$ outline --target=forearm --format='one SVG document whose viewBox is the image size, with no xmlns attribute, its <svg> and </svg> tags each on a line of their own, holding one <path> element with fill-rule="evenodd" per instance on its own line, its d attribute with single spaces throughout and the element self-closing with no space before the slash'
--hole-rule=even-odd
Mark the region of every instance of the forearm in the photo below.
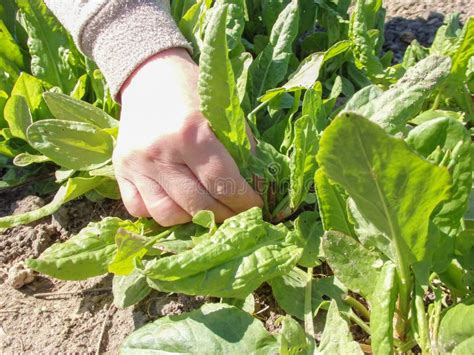
<svg viewBox="0 0 474 355">
<path fill-rule="evenodd" d="M 97 0 L 93 1 L 75 0 L 71 1 L 61 0 L 45 0 L 47 5 L 70 32 L 80 50 L 94 60 L 102 71 L 107 80 L 113 95 L 117 94 L 125 81 L 146 59 L 166 49 L 177 47 L 191 48 L 179 31 L 169 12 L 169 2 L 165 0 L 158 1 L 154 0 Z"/>
</svg>

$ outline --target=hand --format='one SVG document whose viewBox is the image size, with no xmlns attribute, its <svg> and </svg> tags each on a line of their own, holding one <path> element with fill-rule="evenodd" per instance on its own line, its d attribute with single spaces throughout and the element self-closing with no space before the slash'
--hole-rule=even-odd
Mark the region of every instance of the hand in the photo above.
<svg viewBox="0 0 474 355">
<path fill-rule="evenodd" d="M 153 217 L 160 225 L 167 226 L 189 222 L 194 214 L 201 210 L 212 210 L 218 222 L 250 208 L 262 205 L 262 200 L 240 174 L 237 166 L 230 155 L 212 132 L 206 120 L 200 111 L 199 98 L 197 88 L 199 69 L 184 49 L 175 48 L 160 53 L 151 58 L 133 73 L 121 89 L 122 107 L 120 129 L 117 144 L 113 157 L 115 172 L 125 206 L 132 215 L 139 217 Z"/>
</svg>

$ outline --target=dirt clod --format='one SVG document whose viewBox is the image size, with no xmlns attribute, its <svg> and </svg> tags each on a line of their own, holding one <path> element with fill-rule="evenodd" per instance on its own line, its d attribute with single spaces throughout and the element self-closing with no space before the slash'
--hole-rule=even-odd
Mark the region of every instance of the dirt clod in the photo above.
<svg viewBox="0 0 474 355">
<path fill-rule="evenodd" d="M 18 289 L 34 281 L 35 277 L 33 270 L 29 269 L 22 263 L 18 263 L 9 269 L 6 284 L 14 288 L 14 289 Z"/>
</svg>

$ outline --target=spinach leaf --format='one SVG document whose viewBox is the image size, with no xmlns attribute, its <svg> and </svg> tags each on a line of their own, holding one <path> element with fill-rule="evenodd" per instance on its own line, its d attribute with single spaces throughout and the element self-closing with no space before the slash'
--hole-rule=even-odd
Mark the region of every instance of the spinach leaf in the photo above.
<svg viewBox="0 0 474 355">
<path fill-rule="evenodd" d="M 201 110 L 208 120 L 210 125 L 217 137 L 227 149 L 238 165 L 244 177 L 249 177 L 248 164 L 250 152 L 250 143 L 247 135 L 245 118 L 240 103 L 233 70 L 228 54 L 228 47 L 226 35 L 226 17 L 230 5 L 219 5 L 214 7 L 208 22 L 200 62 L 199 92 L 201 100 Z"/>
<path fill-rule="evenodd" d="M 393 354 L 393 320 L 397 298 L 397 293 L 396 268 L 392 263 L 388 262 L 383 267 L 378 277 L 372 294 L 370 300 L 372 306 L 370 318 L 371 344 L 373 352 L 377 354 Z"/>
<path fill-rule="evenodd" d="M 118 121 L 113 118 L 103 111 L 92 105 L 82 101 L 74 99 L 64 94 L 53 92 L 46 92 L 43 96 L 49 109 L 55 118 L 59 120 L 73 121 L 87 123 L 91 124 L 103 129 L 107 128 L 118 127 Z"/>
<path fill-rule="evenodd" d="M 345 111 L 353 111 L 362 115 L 368 118 L 382 127 L 389 133 L 396 133 L 403 129 L 406 123 L 421 112 L 423 104 L 427 99 L 427 97 L 438 89 L 449 74 L 450 66 L 450 59 L 447 57 L 435 56 L 430 56 L 410 68 L 401 79 L 388 90 L 381 94 L 374 86 L 360 93 L 349 101 L 346 106 Z M 361 103 L 356 104 L 356 100 Z"/>
<path fill-rule="evenodd" d="M 75 177 L 67 180 L 67 181 L 58 191 L 51 202 L 36 210 L 17 215 L 14 215 L 0 218 L 0 228 L 7 228 L 30 223 L 50 215 L 57 211 L 62 205 L 94 189 L 104 183 L 107 183 L 107 179 L 100 177 L 93 177 L 89 178 L 81 177 Z"/>
<path fill-rule="evenodd" d="M 8 123 L 12 136 L 22 139 L 26 141 L 27 139 L 26 133 L 28 128 L 32 123 L 33 120 L 26 99 L 22 96 L 14 95 L 8 99 L 5 105 L 4 111 L 4 115 L 5 119 Z"/>
<path fill-rule="evenodd" d="M 443 232 L 454 237 L 458 234 L 462 218 L 467 210 L 469 196 L 472 184 L 471 161 L 471 138 L 468 132 L 461 123 L 453 118 L 447 117 L 441 117 L 421 124 L 409 132 L 406 142 L 421 155 L 435 164 L 446 167 L 452 175 L 452 183 L 451 198 L 447 201 L 443 203 L 440 210 L 436 212 L 433 221 Z"/>
<path fill-rule="evenodd" d="M 328 312 L 324 329 L 317 353 L 325 355 L 342 354 L 358 354 L 362 355 L 363 353 L 358 343 L 353 340 L 351 333 L 347 324 L 340 314 L 338 308 L 336 301 L 332 300 Z"/>
<path fill-rule="evenodd" d="M 427 251 L 426 249 L 429 218 L 435 207 L 448 198 L 451 184 L 448 172 L 444 169 L 437 167 L 423 159 L 409 149 L 405 142 L 388 135 L 377 125 L 362 117 L 354 114 L 340 114 L 324 132 L 320 145 L 318 160 L 321 167 L 331 179 L 343 186 L 352 198 L 363 216 L 390 238 L 397 251 L 398 262 L 407 261 L 422 260 Z M 428 179 L 433 182 L 429 185 L 424 182 Z"/>
<path fill-rule="evenodd" d="M 319 141 L 315 123 L 310 116 L 303 116 L 296 121 L 294 125 L 294 134 L 293 151 L 290 162 L 290 176 L 291 180 L 290 197 L 290 206 L 294 209 L 298 208 L 312 184 L 312 180 L 317 167 L 316 156 Z"/>
<path fill-rule="evenodd" d="M 294 267 L 301 256 L 302 249 L 292 244 L 293 234 L 284 225 L 274 226 L 262 221 L 260 209 L 255 208 L 226 220 L 220 228 L 210 237 L 197 244 L 193 249 L 171 256 L 151 261 L 143 268 L 143 272 L 148 278 L 149 285 L 161 291 L 172 292 L 180 292 L 188 294 L 203 294 L 221 297 L 244 298 L 264 282 L 272 278 L 286 273 Z"/>
<path fill-rule="evenodd" d="M 467 354 L 471 351 L 474 344 L 474 305 L 470 304 L 458 304 L 447 311 L 443 317 L 439 326 L 439 333 L 438 337 L 440 350 L 446 353 L 459 354 Z"/>
<path fill-rule="evenodd" d="M 278 304 L 284 311 L 301 320 L 305 319 L 304 318 L 305 290 L 307 279 L 307 274 L 299 268 L 295 268 L 283 276 L 273 278 L 269 282 L 274 296 Z M 338 284 L 334 277 L 331 276 L 312 280 L 311 304 L 314 316 L 316 315 L 320 307 L 324 304 L 327 299 L 333 299 L 337 301 L 340 309 L 345 311 L 349 311 L 349 307 L 341 300 L 347 290 L 344 290 L 342 285 Z"/>
<path fill-rule="evenodd" d="M 250 67 L 251 83 L 251 91 L 252 103 L 256 102 L 258 98 L 268 90 L 276 87 L 286 76 L 292 52 L 292 45 L 298 33 L 298 26 L 299 12 L 297 0 L 292 0 L 279 15 L 275 23 L 272 28 L 268 45 L 265 48 L 257 57 Z"/>
<path fill-rule="evenodd" d="M 17 4 L 20 10 L 24 20 L 29 38 L 28 43 L 28 47 L 32 58 L 31 63 L 31 71 L 34 76 L 62 89 L 65 93 L 70 93 L 74 87 L 77 78 L 76 77 L 68 59 L 68 51 L 71 41 L 63 27 L 59 25 L 56 19 L 50 12 L 41 0 L 17 0 Z"/>
<path fill-rule="evenodd" d="M 27 137 L 30 145 L 46 156 L 60 166 L 75 170 L 90 170 L 98 168 L 106 164 L 111 160 L 114 143 L 114 141 L 111 135 L 95 126 L 88 123 L 52 119 L 38 121 L 29 126 L 27 133 Z"/>
<path fill-rule="evenodd" d="M 135 304 L 141 301 L 151 293 L 152 289 L 148 285 L 145 276 L 135 270 L 131 274 L 124 276 L 114 275 L 112 286 L 112 290 L 114 298 L 114 303 L 117 307 L 122 308 L 126 308 Z"/>
<path fill-rule="evenodd" d="M 354 239 L 348 236 L 338 232 L 327 232 L 322 240 L 322 246 L 325 257 L 334 274 L 346 287 L 355 292 L 359 293 L 365 297 L 370 297 L 374 291 L 375 284 L 373 280 L 377 279 L 380 272 L 380 267 L 382 263 L 377 254 L 366 249 Z"/>
<path fill-rule="evenodd" d="M 145 352 L 170 353 L 184 353 L 193 354 L 197 352 L 209 354 L 224 353 L 222 354 L 246 353 L 266 354 L 278 351 L 278 341 L 268 333 L 259 321 L 240 309 L 226 304 L 206 304 L 199 309 L 182 315 L 164 317 L 139 329 L 126 338 L 121 348 L 121 354 L 137 354 Z"/>
<path fill-rule="evenodd" d="M 119 228 L 124 228 L 138 232 L 136 225 L 129 221 L 123 221 L 114 217 L 108 217 L 100 222 L 95 223 L 91 223 L 78 234 L 63 243 L 55 244 L 42 253 L 38 259 L 27 259 L 27 265 L 32 269 L 62 280 L 82 280 L 107 273 L 107 267 L 117 250 L 114 240 L 117 232 Z"/>
<path fill-rule="evenodd" d="M 353 227 L 350 221 L 347 213 L 346 202 L 342 189 L 333 182 L 331 182 L 323 169 L 318 169 L 315 175 L 315 183 L 319 209 L 321 216 L 323 227 L 325 231 L 338 231 L 348 235 L 355 236 Z"/>
</svg>

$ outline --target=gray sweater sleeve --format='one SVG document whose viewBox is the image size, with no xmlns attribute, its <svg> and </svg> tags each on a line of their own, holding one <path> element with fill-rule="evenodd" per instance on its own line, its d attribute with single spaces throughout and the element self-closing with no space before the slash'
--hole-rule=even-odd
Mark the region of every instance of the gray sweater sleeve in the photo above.
<svg viewBox="0 0 474 355">
<path fill-rule="evenodd" d="M 168 0 L 44 0 L 47 5 L 60 21 L 70 32 L 80 50 L 95 61 L 103 73 L 110 87 L 112 95 L 116 96 L 122 85 L 138 66 L 154 54 L 167 49 L 177 47 L 192 49 L 178 29 L 170 14 Z"/>
</svg>

